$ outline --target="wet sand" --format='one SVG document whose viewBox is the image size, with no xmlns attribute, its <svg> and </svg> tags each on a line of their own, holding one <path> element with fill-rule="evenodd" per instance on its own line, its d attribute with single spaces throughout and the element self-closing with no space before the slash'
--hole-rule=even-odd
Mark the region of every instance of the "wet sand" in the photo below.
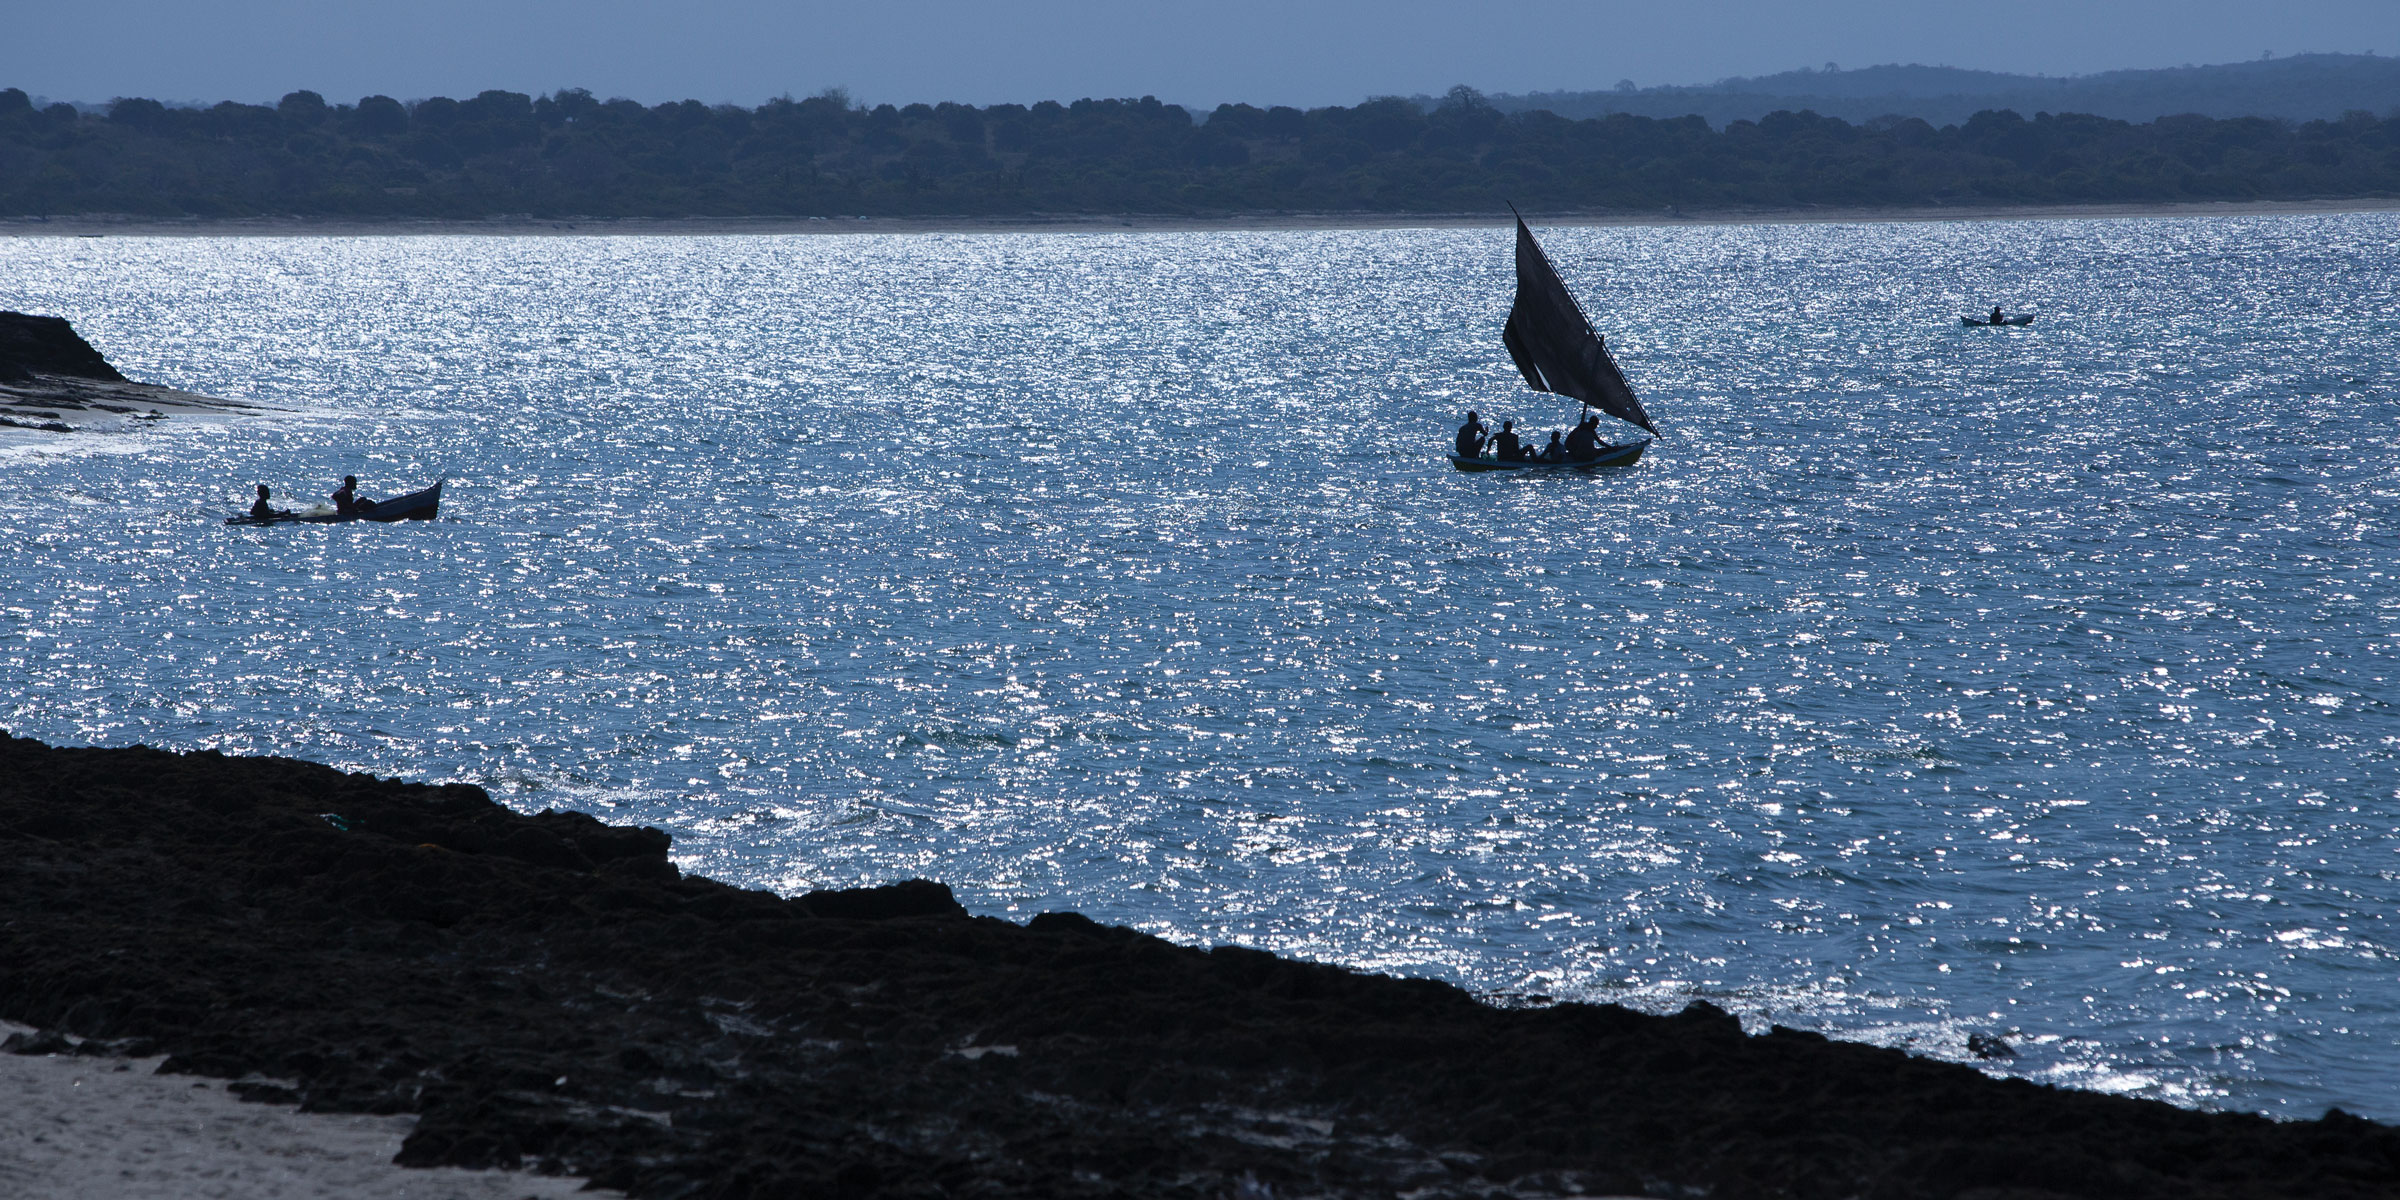
<svg viewBox="0 0 2400 1200">
<path fill-rule="evenodd" d="M 157 236 L 200 237 L 517 236 L 721 236 L 734 235 L 1201 232 L 1482 227 L 1506 227 L 1510 218 L 1490 213 L 1412 214 L 1353 212 L 1267 212 L 1211 215 L 1109 214 L 1031 214 L 1011 216 L 835 217 L 540 218 L 529 215 L 506 215 L 474 220 L 442 220 L 293 217 L 167 219 L 101 214 L 69 217 L 0 219 L 0 236 L 54 237 Z M 1961 205 L 1887 208 L 1833 207 L 1691 211 L 1527 213 L 1527 220 L 1547 226 L 1621 226 L 1913 222 L 2286 215 L 2400 211 L 2400 196 L 2313 200 L 2217 202 L 2179 204 Z"/>
</svg>

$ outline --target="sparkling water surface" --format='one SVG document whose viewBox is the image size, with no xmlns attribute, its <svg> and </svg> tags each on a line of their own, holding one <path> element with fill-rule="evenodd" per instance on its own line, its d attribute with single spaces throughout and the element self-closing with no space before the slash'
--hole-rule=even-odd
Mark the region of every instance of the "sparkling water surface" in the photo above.
<svg viewBox="0 0 2400 1200">
<path fill-rule="evenodd" d="M 2313 1117 L 2329 1105 L 2400 1120 L 2395 543 L 2400 216 L 1544 229 L 1547 244 L 1668 434 L 1637 467 L 1590 477 L 1459 475 L 1438 457 L 1464 409 L 1563 428 L 1570 407 L 1523 390 L 1497 339 L 1512 285 L 1506 229 L 1091 235 L 0 240 L 0 307 L 65 315 L 131 376 L 291 408 L 289 416 L 0 445 L 0 726 L 57 743 L 208 747 L 486 787 L 515 808 L 572 807 L 670 829 L 686 869 L 782 891 L 929 876 L 987 915 L 1069 908 L 1190 943 L 1238 942 L 1513 996 L 1611 1000 L 1664 1010 L 1703 997 L 1744 1015 L 1963 1060 L 1969 1032 L 2010 1033 L 2021 1054 L 1986 1069 L 2205 1106 Z M 399 526 L 226 528 L 255 481 L 312 500 L 349 472 L 376 496 L 450 479 L 440 521 Z M 1994 303 L 2041 314 L 2030 330 L 1962 329 Z"/>
</svg>

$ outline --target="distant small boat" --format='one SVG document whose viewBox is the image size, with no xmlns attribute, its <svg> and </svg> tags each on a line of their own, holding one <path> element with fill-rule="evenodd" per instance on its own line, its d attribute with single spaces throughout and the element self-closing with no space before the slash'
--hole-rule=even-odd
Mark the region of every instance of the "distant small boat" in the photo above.
<svg viewBox="0 0 2400 1200">
<path fill-rule="evenodd" d="M 2031 314 L 2021 314 L 2016 316 L 2006 317 L 1997 322 L 1975 317 L 1962 317 L 1962 324 L 1971 327 L 1990 327 L 1998 325 L 2015 326 L 2030 326 L 2036 318 Z"/>
<path fill-rule="evenodd" d="M 361 520 L 387 523 L 405 520 L 428 520 L 437 516 L 445 479 L 429 488 L 373 503 L 373 507 L 345 515 L 323 507 L 301 511 L 282 511 L 265 518 L 244 514 L 228 518 L 224 523 L 233 526 L 260 526 L 290 523 L 345 523 Z"/>
<path fill-rule="evenodd" d="M 1483 457 L 1450 456 L 1453 466 L 1460 471 L 1589 470 L 1629 465 L 1637 461 L 1654 438 L 1642 438 L 1636 441 L 1621 445 L 1602 447 L 1597 456 L 1576 461 L 1528 459 L 1506 460 Z"/>
</svg>

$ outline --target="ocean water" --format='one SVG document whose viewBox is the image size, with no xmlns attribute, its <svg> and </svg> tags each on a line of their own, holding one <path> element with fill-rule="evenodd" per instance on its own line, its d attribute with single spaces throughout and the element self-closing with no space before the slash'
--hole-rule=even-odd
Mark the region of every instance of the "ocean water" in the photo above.
<svg viewBox="0 0 2400 1200">
<path fill-rule="evenodd" d="M 279 753 L 390 775 L 481 783 L 516 808 L 571 807 L 670 829 L 686 869 L 785 891 L 932 876 L 985 915 L 1070 908 L 1191 943 L 1231 942 L 1460 983 L 1513 1003 L 1575 997 L 1667 1010 L 1702 997 L 1743 1015 L 1963 1060 L 1970 1032 L 2010 1035 L 2020 1054 L 1987 1070 L 2195 1105 L 2314 1117 L 2329 1105 L 2400 1120 L 2400 719 L 2395 715 L 2400 216 L 1551 229 L 1542 234 L 1667 434 L 1637 467 L 1587 478 L 1459 475 L 1438 457 L 1464 409 L 1563 428 L 1568 407 L 1523 389 L 1497 339 L 1512 287 L 1506 229 L 1097 235 L 0 240 L 0 307 L 66 315 L 131 376 L 286 407 L 288 416 L 0 446 L 0 727 L 55 742 Z M 442 520 L 403 526 L 225 528 L 255 481 L 312 499 L 350 472 L 381 496 L 449 478 Z M 1962 329 L 1992 303 L 2041 314 L 2030 330 Z"/>
</svg>

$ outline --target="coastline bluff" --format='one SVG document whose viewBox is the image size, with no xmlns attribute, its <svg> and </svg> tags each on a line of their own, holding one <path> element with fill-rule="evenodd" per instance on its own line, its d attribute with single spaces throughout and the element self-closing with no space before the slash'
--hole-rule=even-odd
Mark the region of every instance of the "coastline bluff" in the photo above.
<svg viewBox="0 0 2400 1200">
<path fill-rule="evenodd" d="M 682 874 L 665 833 L 565 812 L 516 813 L 473 786 L 409 784 L 293 760 L 132 749 L 67 749 L 0 733 L 0 1017 L 41 1028 L 18 1051 L 171 1055 L 160 1071 L 227 1079 L 236 1095 L 315 1111 L 417 1114 L 401 1164 L 518 1167 L 584 1176 L 637 1197 L 1594 1196 L 2057 1198 L 2389 1197 L 2400 1191 L 2400 1130 L 2339 1113 L 2296 1123 L 2060 1089 L 1783 1028 L 1755 1036 L 1706 1003 L 1663 1018 L 1604 1004 L 1498 1008 L 1444 983 L 1376 976 L 1235 947 L 1189 948 L 1061 912 L 1017 923 L 969 915 L 941 884 L 923 881 L 785 897 Z"/>
<path fill-rule="evenodd" d="M 265 411 L 257 406 L 129 380 L 63 318 L 0 310 L 0 427 L 55 433 L 120 430 L 175 415 L 206 413 L 230 414 Z"/>
</svg>

